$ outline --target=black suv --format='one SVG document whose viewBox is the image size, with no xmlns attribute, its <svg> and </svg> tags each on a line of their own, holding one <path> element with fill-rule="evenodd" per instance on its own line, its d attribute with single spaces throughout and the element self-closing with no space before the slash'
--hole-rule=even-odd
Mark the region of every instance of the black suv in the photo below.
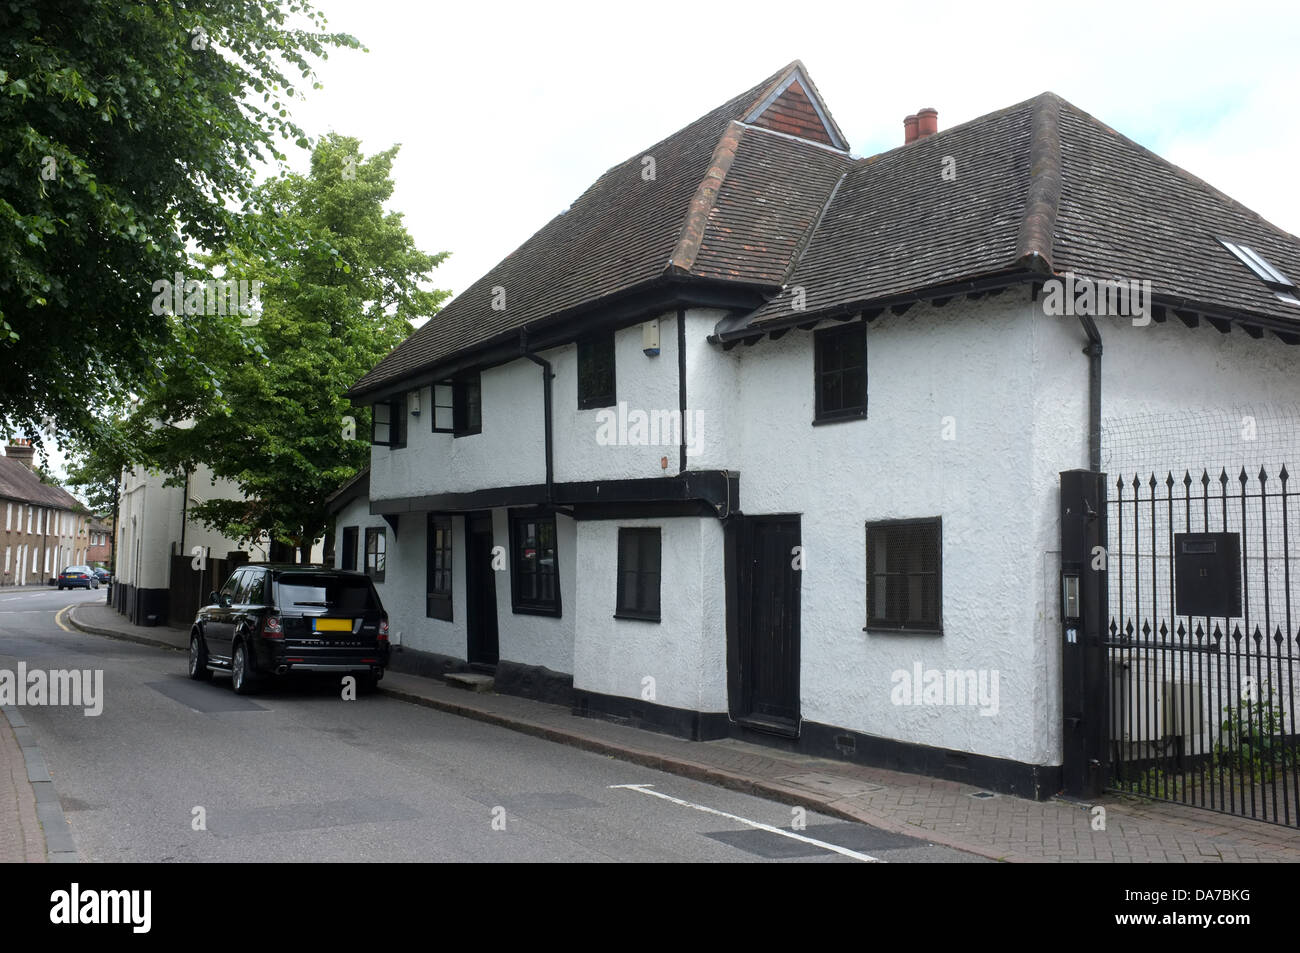
<svg viewBox="0 0 1300 953">
<path fill-rule="evenodd" d="M 388 618 L 371 581 L 365 574 L 316 566 L 250 564 L 236 569 L 219 593 L 211 593 L 208 605 L 199 610 L 190 635 L 189 676 L 196 680 L 210 679 L 213 671 L 231 672 L 234 691 L 248 695 L 265 677 L 304 673 L 354 674 L 360 691 L 373 691 L 389 661 Z"/>
</svg>

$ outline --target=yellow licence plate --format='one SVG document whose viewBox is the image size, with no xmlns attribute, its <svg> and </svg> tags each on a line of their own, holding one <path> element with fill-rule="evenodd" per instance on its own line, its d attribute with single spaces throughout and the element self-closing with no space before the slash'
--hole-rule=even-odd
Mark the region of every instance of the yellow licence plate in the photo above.
<svg viewBox="0 0 1300 953">
<path fill-rule="evenodd" d="M 328 631 L 351 632 L 353 627 L 351 619 L 336 619 L 316 618 L 314 622 L 315 631 Z"/>
</svg>

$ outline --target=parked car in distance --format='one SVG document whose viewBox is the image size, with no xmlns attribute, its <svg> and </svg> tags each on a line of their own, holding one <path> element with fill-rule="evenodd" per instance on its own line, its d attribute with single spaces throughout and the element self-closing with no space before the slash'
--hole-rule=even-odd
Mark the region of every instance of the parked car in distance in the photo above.
<svg viewBox="0 0 1300 953">
<path fill-rule="evenodd" d="M 100 583 L 106 584 L 111 581 L 112 575 L 110 571 L 104 568 L 97 568 L 92 571 Z"/>
<path fill-rule="evenodd" d="M 196 680 L 210 679 L 213 672 L 230 672 L 235 693 L 249 694 L 267 679 L 303 674 L 320 673 L 356 676 L 359 691 L 373 691 L 389 662 L 388 617 L 369 577 L 362 573 L 308 565 L 249 564 L 235 569 L 220 591 L 210 594 L 209 604 L 199 609 L 192 628 L 189 653 L 189 677 Z"/>
<path fill-rule="evenodd" d="M 88 565 L 67 566 L 57 577 L 57 586 L 59 590 L 74 588 L 98 589 L 100 584 L 99 580 Z"/>
</svg>

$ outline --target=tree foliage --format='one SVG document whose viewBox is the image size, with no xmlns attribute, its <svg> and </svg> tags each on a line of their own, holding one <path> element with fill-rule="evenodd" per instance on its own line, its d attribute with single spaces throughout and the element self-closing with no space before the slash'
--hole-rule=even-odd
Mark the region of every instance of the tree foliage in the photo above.
<svg viewBox="0 0 1300 953">
<path fill-rule="evenodd" d="M 449 292 L 423 288 L 447 253 L 427 254 L 417 249 L 399 214 L 384 209 L 393 192 L 391 169 L 397 146 L 366 159 L 356 139 L 330 134 L 313 151 L 310 175 L 285 174 L 257 189 L 259 214 L 284 225 L 285 241 L 270 250 L 238 245 L 209 260 L 211 266 L 250 275 L 263 282 L 256 323 L 240 329 L 247 338 L 209 356 L 206 370 L 180 368 L 168 387 L 140 405 L 131 421 L 138 427 L 145 420 L 181 422 L 141 433 L 153 465 L 180 474 L 206 463 L 217 477 L 233 479 L 247 499 L 215 500 L 193 506 L 193 515 L 230 537 L 248 539 L 266 529 L 274 540 L 300 548 L 304 555 L 329 526 L 326 498 L 369 461 L 369 416 L 351 406 L 344 392 L 411 332 L 411 320 L 433 316 Z M 213 388 L 223 396 L 221 402 L 210 399 Z"/>
<path fill-rule="evenodd" d="M 193 272 L 190 247 L 214 253 L 239 245 L 249 254 L 285 241 L 283 225 L 257 210 L 256 175 L 263 163 L 283 160 L 286 144 L 309 145 L 286 108 L 313 79 L 312 64 L 334 47 L 359 47 L 353 36 L 325 32 L 325 19 L 303 0 L 8 0 L 0 5 L 0 420 L 35 437 L 44 425 L 91 442 L 99 438 L 93 408 L 144 391 L 198 363 L 230 337 L 229 322 L 188 322 L 152 310 L 154 282 Z"/>
</svg>

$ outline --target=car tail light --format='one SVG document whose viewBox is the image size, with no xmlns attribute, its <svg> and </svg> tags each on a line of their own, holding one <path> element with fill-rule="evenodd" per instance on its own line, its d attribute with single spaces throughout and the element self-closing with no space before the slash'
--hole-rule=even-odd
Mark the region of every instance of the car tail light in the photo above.
<svg viewBox="0 0 1300 953">
<path fill-rule="evenodd" d="M 388 641 L 389 633 L 389 623 L 386 617 L 380 620 L 378 632 L 378 641 Z"/>
<path fill-rule="evenodd" d="M 282 622 L 280 617 L 272 615 L 265 618 L 262 625 L 262 635 L 267 638 L 271 638 L 276 639 L 283 638 Z"/>
</svg>

